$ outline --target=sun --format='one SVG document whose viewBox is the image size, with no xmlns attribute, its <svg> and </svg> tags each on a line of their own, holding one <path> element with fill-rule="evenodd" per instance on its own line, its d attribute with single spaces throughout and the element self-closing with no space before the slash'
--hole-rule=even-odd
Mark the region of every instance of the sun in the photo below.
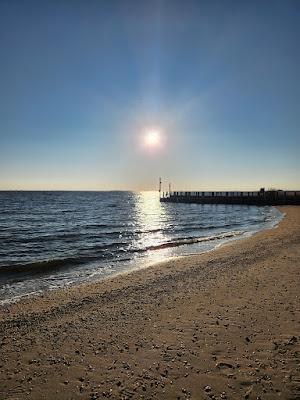
<svg viewBox="0 0 300 400">
<path fill-rule="evenodd" d="M 144 142 L 148 147 L 156 147 L 159 145 L 161 140 L 160 133 L 158 130 L 151 130 L 145 133 Z"/>
</svg>

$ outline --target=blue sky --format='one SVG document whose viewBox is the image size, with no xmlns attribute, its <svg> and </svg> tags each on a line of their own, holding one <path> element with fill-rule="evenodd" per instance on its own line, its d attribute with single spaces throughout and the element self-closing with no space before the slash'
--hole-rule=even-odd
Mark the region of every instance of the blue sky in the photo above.
<svg viewBox="0 0 300 400">
<path fill-rule="evenodd" d="M 220 1 L 91 1 L 18 1 L 1 0 L 0 6 L 0 189 L 135 189 L 155 189 L 160 175 L 166 183 L 171 180 L 174 189 L 256 189 L 263 187 L 300 188 L 300 84 L 299 75 L 300 5 L 297 0 Z M 139 145 L 142 136 L 149 128 L 158 130 L 164 139 L 161 147 L 151 152 Z"/>
</svg>

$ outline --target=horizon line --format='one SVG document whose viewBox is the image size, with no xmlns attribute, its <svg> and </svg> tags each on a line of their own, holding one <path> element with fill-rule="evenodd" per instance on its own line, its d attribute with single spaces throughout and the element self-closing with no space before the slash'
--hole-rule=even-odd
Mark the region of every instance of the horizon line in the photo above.
<svg viewBox="0 0 300 400">
<path fill-rule="evenodd" d="M 0 192 L 159 192 L 158 189 L 101 189 L 13 189 L 1 189 L 0 187 Z M 278 188 L 268 188 L 262 187 L 254 190 L 252 189 L 217 189 L 211 190 L 205 189 L 181 190 L 177 189 L 175 190 L 171 190 L 171 192 L 230 192 L 259 192 L 262 188 L 266 191 L 300 191 L 300 189 L 282 188 L 284 189 Z M 170 191 L 167 190 L 160 191 L 165 193 Z"/>
</svg>

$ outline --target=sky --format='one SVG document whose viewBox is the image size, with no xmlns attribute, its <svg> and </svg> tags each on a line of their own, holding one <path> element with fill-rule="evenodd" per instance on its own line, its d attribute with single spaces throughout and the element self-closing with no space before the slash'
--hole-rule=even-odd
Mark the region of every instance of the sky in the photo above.
<svg viewBox="0 0 300 400">
<path fill-rule="evenodd" d="M 161 175 L 164 189 L 171 181 L 173 190 L 256 190 L 260 188 L 300 189 L 300 50 L 300 2 L 285 0 L 234 1 L 226 0 L 193 1 L 189 0 L 108 1 L 46 0 L 32 1 L 0 0 L 0 190 L 156 190 Z M 158 144 L 147 145 L 144 138 L 153 130 L 159 137 Z"/>
</svg>

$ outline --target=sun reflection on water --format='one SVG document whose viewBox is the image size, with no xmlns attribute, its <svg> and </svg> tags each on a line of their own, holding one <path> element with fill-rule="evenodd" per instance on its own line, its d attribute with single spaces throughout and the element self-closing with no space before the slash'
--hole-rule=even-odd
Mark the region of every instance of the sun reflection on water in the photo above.
<svg viewBox="0 0 300 400">
<path fill-rule="evenodd" d="M 141 192 L 136 194 L 135 210 L 136 214 L 137 227 L 140 233 L 139 235 L 132 244 L 133 248 L 142 249 L 154 247 L 158 248 L 161 245 L 167 242 L 171 239 L 167 231 L 170 223 L 166 207 L 159 200 L 158 192 Z M 147 258 L 147 262 L 156 262 L 172 255 L 172 250 L 167 248 L 163 249 L 158 249 L 155 251 L 148 251 Z"/>
</svg>

